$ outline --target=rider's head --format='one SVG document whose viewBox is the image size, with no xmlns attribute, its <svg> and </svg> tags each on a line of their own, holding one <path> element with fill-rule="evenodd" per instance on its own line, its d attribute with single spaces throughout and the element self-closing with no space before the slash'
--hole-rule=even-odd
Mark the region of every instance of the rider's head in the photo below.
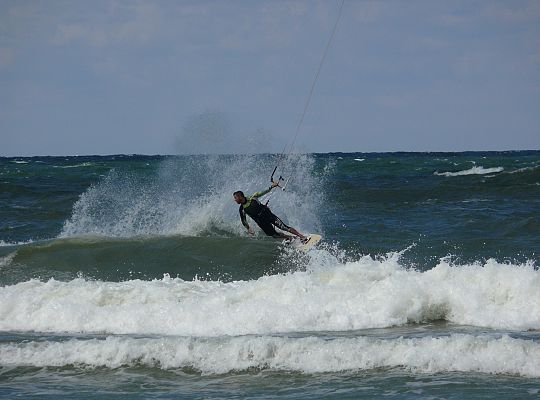
<svg viewBox="0 0 540 400">
<path fill-rule="evenodd" d="M 237 204 L 241 204 L 245 203 L 246 199 L 243 192 L 241 191 L 237 191 L 233 193 L 233 195 L 234 199 Z"/>
</svg>

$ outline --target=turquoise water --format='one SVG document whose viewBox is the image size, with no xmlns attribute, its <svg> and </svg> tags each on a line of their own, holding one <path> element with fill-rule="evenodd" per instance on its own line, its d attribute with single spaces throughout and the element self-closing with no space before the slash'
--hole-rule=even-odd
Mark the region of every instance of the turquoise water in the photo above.
<svg viewBox="0 0 540 400">
<path fill-rule="evenodd" d="M 301 231 L 322 233 L 324 242 L 305 255 L 259 233 L 250 238 L 240 223 L 232 192 L 239 189 L 249 193 L 266 188 L 276 156 L 112 156 L 0 158 L 0 396 L 8 398 L 119 398 L 177 397 L 194 398 L 315 398 L 487 398 L 538 398 L 540 393 L 540 152 L 319 154 L 296 156 L 282 164 L 280 173 L 291 179 L 286 191 L 273 191 L 268 204 L 278 216 Z"/>
</svg>

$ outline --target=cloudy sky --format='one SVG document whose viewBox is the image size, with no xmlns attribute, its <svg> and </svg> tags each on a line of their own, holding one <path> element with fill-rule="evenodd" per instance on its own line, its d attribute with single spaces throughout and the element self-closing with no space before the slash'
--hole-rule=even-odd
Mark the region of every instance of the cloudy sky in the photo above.
<svg viewBox="0 0 540 400">
<path fill-rule="evenodd" d="M 338 13 L 339 1 L 100 1 L 46 1 L 0 0 L 0 155 L 41 155 L 133 153 L 152 154 L 216 151 L 280 151 L 294 133 L 325 46 Z M 346 0 L 342 17 L 294 148 L 317 152 L 340 151 L 434 151 L 540 149 L 540 1 L 458 1 L 378 1 Z"/>
</svg>

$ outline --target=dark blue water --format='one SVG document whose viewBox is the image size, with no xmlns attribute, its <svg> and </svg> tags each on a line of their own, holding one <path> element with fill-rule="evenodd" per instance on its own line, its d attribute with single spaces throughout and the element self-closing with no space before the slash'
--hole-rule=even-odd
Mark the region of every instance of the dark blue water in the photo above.
<svg viewBox="0 0 540 400">
<path fill-rule="evenodd" d="M 273 156 L 112 156 L 0 158 L 0 396 L 29 398 L 164 397 L 209 398 L 251 397 L 414 398 L 420 397 L 455 398 L 537 398 L 540 392 L 540 283 L 540 151 L 539 152 L 324 154 L 295 156 L 281 164 L 279 173 L 292 178 L 285 192 L 277 189 L 265 199 L 278 216 L 304 233 L 315 232 L 324 235 L 320 246 L 305 254 L 257 232 L 251 238 L 240 223 L 232 191 L 251 193 L 266 188 L 277 158 Z"/>
</svg>

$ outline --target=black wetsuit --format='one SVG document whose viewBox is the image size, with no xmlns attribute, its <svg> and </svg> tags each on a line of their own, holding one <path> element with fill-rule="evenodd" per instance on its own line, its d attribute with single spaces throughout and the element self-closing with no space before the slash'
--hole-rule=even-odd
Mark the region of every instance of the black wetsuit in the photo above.
<svg viewBox="0 0 540 400">
<path fill-rule="evenodd" d="M 247 199 L 246 203 L 240 205 L 239 210 L 242 223 L 246 228 L 249 228 L 246 218 L 246 214 L 249 215 L 268 236 L 280 237 L 284 236 L 276 232 L 275 227 L 288 232 L 290 227 L 283 223 L 281 219 L 272 213 L 268 207 L 257 200 L 257 198 L 269 192 L 272 188 L 270 188 L 264 191 L 255 193 Z"/>
</svg>

